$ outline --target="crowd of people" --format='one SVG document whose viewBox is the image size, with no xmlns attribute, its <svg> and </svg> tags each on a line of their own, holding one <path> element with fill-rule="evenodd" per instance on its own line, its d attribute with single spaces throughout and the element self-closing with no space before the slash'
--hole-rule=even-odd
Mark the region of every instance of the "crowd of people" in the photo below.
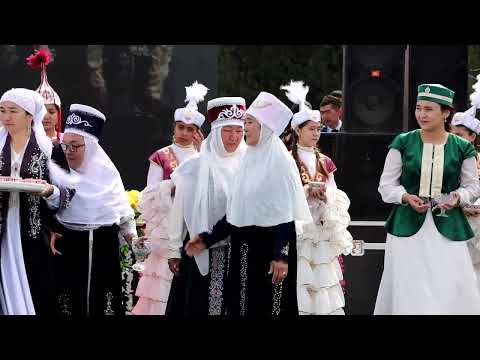
<svg viewBox="0 0 480 360">
<path fill-rule="evenodd" d="M 28 59 L 31 66 L 41 71 L 41 83 L 36 91 L 22 88 L 11 89 L 0 97 L 0 175 L 42 180 L 45 189 L 40 192 L 0 191 L 0 311 L 6 315 L 95 316 L 127 314 L 123 295 L 119 245 L 125 240 L 136 254 L 148 250 L 136 291 L 133 315 L 163 315 L 174 318 L 220 315 L 231 317 L 254 316 L 345 315 L 343 257 L 352 251 L 348 195 L 335 185 L 335 162 L 319 150 L 322 132 L 342 132 L 342 93 L 336 90 L 324 97 L 316 111 L 306 99 L 310 88 L 301 81 L 293 81 L 281 87 L 291 104 L 286 104 L 269 92 L 261 91 L 249 107 L 241 96 L 210 98 L 205 115 L 197 107 L 207 96 L 209 88 L 196 82 L 186 88 L 186 106 L 176 110 L 172 117 L 173 142 L 150 155 L 146 186 L 141 193 L 140 210 L 146 223 L 145 236 L 138 236 L 134 212 L 127 199 L 120 173 L 98 142 L 107 117 L 97 109 L 83 104 L 71 104 L 63 130 L 60 99 L 47 80 L 48 50 L 40 49 Z M 420 84 L 415 114 L 420 128 L 397 136 L 390 146 L 378 189 L 384 201 L 395 205 L 386 223 L 387 233 L 384 269 L 374 314 L 480 314 L 479 254 L 480 208 L 473 204 L 480 198 L 479 163 L 475 145 L 480 123 L 475 117 L 480 102 L 476 83 L 470 110 L 453 113 L 454 91 L 438 84 Z M 200 129 L 206 120 L 212 129 L 205 139 Z"/>
</svg>

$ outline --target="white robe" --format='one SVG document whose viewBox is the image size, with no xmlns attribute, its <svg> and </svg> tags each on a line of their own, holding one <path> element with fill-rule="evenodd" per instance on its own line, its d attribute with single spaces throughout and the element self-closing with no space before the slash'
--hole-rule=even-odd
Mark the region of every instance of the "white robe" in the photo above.
<svg viewBox="0 0 480 360">
<path fill-rule="evenodd" d="M 25 268 L 21 238 L 20 219 L 20 197 L 19 192 L 11 192 L 9 199 L 9 206 L 7 214 L 6 226 L 1 245 L 1 284 L 0 299 L 3 313 L 7 315 L 35 315 L 35 311 Z M 11 153 L 11 176 L 16 177 L 20 177 L 20 168 L 25 150 L 28 143 L 20 154 L 16 154 L 12 146 Z M 54 186 L 54 192 L 47 200 L 48 208 L 58 208 L 60 197 L 58 188 Z"/>
</svg>

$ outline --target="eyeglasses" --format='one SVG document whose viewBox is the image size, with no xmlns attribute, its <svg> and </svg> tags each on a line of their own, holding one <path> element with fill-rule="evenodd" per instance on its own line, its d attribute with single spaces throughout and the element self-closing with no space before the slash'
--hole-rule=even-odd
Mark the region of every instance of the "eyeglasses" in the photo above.
<svg viewBox="0 0 480 360">
<path fill-rule="evenodd" d="M 78 151 L 78 149 L 84 146 L 85 146 L 85 144 L 77 145 L 62 143 L 60 145 L 63 151 L 65 151 L 65 153 L 68 149 L 69 151 L 74 153 Z"/>
</svg>

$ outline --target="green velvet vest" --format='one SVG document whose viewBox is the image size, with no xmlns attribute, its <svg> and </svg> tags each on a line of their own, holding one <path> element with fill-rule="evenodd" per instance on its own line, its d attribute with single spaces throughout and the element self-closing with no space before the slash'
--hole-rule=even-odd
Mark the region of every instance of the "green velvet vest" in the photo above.
<svg viewBox="0 0 480 360">
<path fill-rule="evenodd" d="M 419 195 L 423 147 L 423 142 L 420 135 L 420 130 L 418 129 L 397 136 L 390 145 L 390 149 L 396 149 L 402 154 L 402 171 L 400 183 L 409 194 Z M 456 135 L 450 134 L 444 148 L 444 162 L 443 179 L 441 193 L 448 193 L 459 188 L 462 163 L 466 159 L 476 156 L 476 152 L 472 144 Z M 422 214 L 417 212 L 409 206 L 395 205 L 386 223 L 387 232 L 397 237 L 408 237 L 417 233 L 425 222 L 426 213 Z M 446 211 L 447 217 L 441 217 L 433 215 L 434 222 L 438 231 L 448 239 L 458 241 L 468 240 L 474 236 L 473 232 L 460 207 Z"/>
</svg>

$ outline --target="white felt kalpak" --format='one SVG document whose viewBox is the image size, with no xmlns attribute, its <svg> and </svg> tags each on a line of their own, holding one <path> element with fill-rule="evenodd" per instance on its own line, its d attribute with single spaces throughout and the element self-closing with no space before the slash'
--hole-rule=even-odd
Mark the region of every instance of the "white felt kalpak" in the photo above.
<svg viewBox="0 0 480 360">
<path fill-rule="evenodd" d="M 296 163 L 278 136 L 285 128 L 290 118 L 292 113 L 282 102 L 272 95 L 262 92 L 246 112 L 255 117 L 261 124 L 260 138 L 258 144 L 254 146 L 248 146 L 232 188 L 232 194 L 227 207 L 227 221 L 233 225 L 240 227 L 255 225 L 265 227 L 274 226 L 293 221 L 297 222 L 300 226 L 312 220 Z"/>
<path fill-rule="evenodd" d="M 186 88 L 186 97 L 185 101 L 187 104 L 185 108 L 176 109 L 174 116 L 175 121 L 181 121 L 187 124 L 194 124 L 200 128 L 203 124 L 205 120 L 205 116 L 201 114 L 198 110 L 198 103 L 204 100 L 204 98 L 207 93 L 209 89 L 202 84 L 195 81 L 192 85 Z"/>
<path fill-rule="evenodd" d="M 260 123 L 264 125 L 274 132 L 278 136 L 280 136 L 287 126 L 293 114 L 291 110 L 282 102 L 278 98 L 271 94 L 266 92 L 261 92 L 250 106 L 245 113 L 250 115 L 257 119 Z"/>
</svg>

